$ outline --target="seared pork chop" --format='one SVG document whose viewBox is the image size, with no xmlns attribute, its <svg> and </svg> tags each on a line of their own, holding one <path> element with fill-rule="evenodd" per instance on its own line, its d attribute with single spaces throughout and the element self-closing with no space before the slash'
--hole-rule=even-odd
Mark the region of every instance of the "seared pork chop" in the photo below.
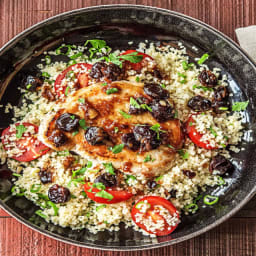
<svg viewBox="0 0 256 256">
<path fill-rule="evenodd" d="M 151 113 L 152 109 L 146 104 L 142 104 L 137 100 L 137 107 L 147 109 L 136 114 L 129 114 L 131 99 L 144 99 L 150 103 L 153 99 L 144 92 L 144 84 L 125 81 L 117 81 L 107 85 L 100 83 L 96 83 L 84 88 L 82 88 L 68 96 L 63 102 L 59 103 L 59 111 L 50 113 L 43 119 L 39 128 L 39 139 L 46 145 L 55 150 L 71 150 L 89 160 L 100 163 L 111 162 L 115 168 L 130 174 L 141 175 L 148 177 L 155 177 L 169 170 L 172 166 L 176 154 L 174 149 L 181 148 L 183 141 L 183 136 L 180 121 L 174 118 L 168 121 L 158 123 Z M 160 104 L 166 104 L 165 101 Z"/>
</svg>

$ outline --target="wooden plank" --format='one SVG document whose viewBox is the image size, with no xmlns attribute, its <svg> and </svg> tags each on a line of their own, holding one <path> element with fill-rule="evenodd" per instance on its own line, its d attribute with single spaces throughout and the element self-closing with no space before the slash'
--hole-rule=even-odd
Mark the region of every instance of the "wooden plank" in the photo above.
<svg viewBox="0 0 256 256">
<path fill-rule="evenodd" d="M 207 256 L 212 255 L 225 256 L 223 255 L 238 256 L 243 256 L 248 255 L 253 256 L 256 250 L 256 236 L 255 232 L 256 228 L 256 223 L 255 219 L 231 219 L 220 226 L 206 233 L 206 234 L 182 243 L 172 246 L 151 250 L 132 252 L 106 252 L 82 248 L 62 243 L 35 232 L 11 218 L 2 218 L 0 221 L 0 231 L 1 237 L 5 237 L 4 242 L 0 242 L 0 255 L 13 256 L 19 255 L 30 256 L 54 256 L 59 255 L 63 256 L 70 255 L 74 256 L 83 255 L 95 255 L 100 256 L 104 255 L 113 256 L 128 256 L 132 255 L 137 256 L 144 256 L 149 255 L 153 256 L 168 255 L 196 256 L 201 255 Z"/>
</svg>

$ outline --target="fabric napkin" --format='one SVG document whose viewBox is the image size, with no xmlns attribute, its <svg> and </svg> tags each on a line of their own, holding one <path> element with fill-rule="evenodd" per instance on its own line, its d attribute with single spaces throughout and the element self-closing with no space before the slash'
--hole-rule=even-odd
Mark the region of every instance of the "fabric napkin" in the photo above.
<svg viewBox="0 0 256 256">
<path fill-rule="evenodd" d="M 235 31 L 240 45 L 253 59 L 256 63 L 256 25 L 251 26 L 245 27 L 244 27 L 236 29 Z"/>
</svg>

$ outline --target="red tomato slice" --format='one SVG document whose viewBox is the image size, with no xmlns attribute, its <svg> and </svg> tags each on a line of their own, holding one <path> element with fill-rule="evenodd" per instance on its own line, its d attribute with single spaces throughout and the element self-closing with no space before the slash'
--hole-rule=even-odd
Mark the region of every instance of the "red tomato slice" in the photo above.
<svg viewBox="0 0 256 256">
<path fill-rule="evenodd" d="M 189 137 L 193 143 L 197 145 L 197 146 L 202 148 L 212 150 L 212 149 L 216 149 L 219 147 L 215 147 L 211 146 L 209 142 L 202 142 L 201 139 L 203 135 L 199 133 L 196 129 L 195 125 L 192 124 L 195 123 L 195 122 L 192 116 L 191 115 L 186 124 L 186 130 Z"/>
<path fill-rule="evenodd" d="M 143 67 L 144 66 L 145 66 L 147 61 L 146 58 L 150 58 L 148 59 L 152 60 L 154 59 L 150 56 L 141 52 L 139 52 L 135 50 L 129 50 L 125 51 L 126 52 L 119 54 L 121 55 L 125 55 L 130 54 L 134 52 L 135 52 L 139 53 L 136 55 L 142 55 L 143 57 L 141 61 L 137 63 L 132 63 L 128 61 L 126 61 L 126 63 L 130 63 L 129 64 L 133 70 L 140 71 Z"/>
<path fill-rule="evenodd" d="M 160 214 L 159 214 L 157 210 L 158 206 L 161 206 L 167 210 L 172 217 L 175 213 L 177 215 L 178 221 L 180 217 L 175 207 L 172 203 L 165 199 L 161 197 L 157 196 L 146 196 L 141 199 L 133 206 L 131 214 L 132 216 L 133 221 L 141 228 L 147 232 L 151 234 L 154 234 L 158 236 L 162 236 L 167 235 L 171 233 L 175 230 L 178 225 L 179 221 L 177 223 L 175 226 L 170 226 L 167 222 L 165 218 Z M 138 220 L 137 216 L 135 215 L 138 214 L 143 214 L 143 219 L 145 218 L 146 220 L 150 216 L 155 223 L 158 221 L 164 221 L 164 228 L 160 230 L 158 229 L 157 229 L 153 231 L 149 230 L 143 222 L 143 220 Z M 146 204 L 146 207 L 142 212 L 139 206 L 140 204 L 142 207 L 142 204 Z"/>
<path fill-rule="evenodd" d="M 32 135 L 28 133 L 30 135 L 25 138 L 17 139 L 15 142 L 15 146 L 19 149 L 25 150 L 25 151 L 22 155 L 16 156 L 15 155 L 10 158 L 12 158 L 18 161 L 23 162 L 28 162 L 33 160 L 45 154 L 50 149 L 37 139 L 38 128 L 36 125 L 29 123 L 23 122 L 25 123 L 16 123 L 15 126 L 22 125 L 25 127 L 33 126 L 36 133 Z M 11 142 L 8 138 L 14 135 L 16 136 L 16 131 L 11 131 L 9 126 L 2 133 L 2 140 L 3 146 L 6 151 L 11 149 L 14 148 L 7 145 Z"/>
<path fill-rule="evenodd" d="M 62 85 L 62 82 L 63 80 L 66 76 L 69 71 L 74 71 L 75 73 L 76 78 L 78 79 L 79 85 L 80 88 L 88 86 L 88 80 L 89 82 L 88 75 L 89 74 L 83 73 L 77 73 L 73 70 L 78 69 L 87 70 L 91 69 L 92 65 L 91 64 L 83 63 L 79 63 L 72 65 L 60 73 L 56 79 L 54 86 L 56 93 L 60 96 L 65 93 L 66 88 L 67 86 L 66 84 Z"/>
<path fill-rule="evenodd" d="M 122 190 L 118 190 L 110 188 L 107 188 L 103 191 L 105 191 L 113 196 L 113 200 L 112 198 L 111 200 L 106 198 L 96 196 L 96 193 L 100 191 L 99 189 L 95 188 L 92 187 L 92 183 L 88 183 L 88 181 L 84 186 L 84 190 L 89 198 L 96 202 L 104 204 L 112 204 L 117 203 L 128 200 L 130 198 L 134 195 L 133 194 L 129 192 Z"/>
</svg>

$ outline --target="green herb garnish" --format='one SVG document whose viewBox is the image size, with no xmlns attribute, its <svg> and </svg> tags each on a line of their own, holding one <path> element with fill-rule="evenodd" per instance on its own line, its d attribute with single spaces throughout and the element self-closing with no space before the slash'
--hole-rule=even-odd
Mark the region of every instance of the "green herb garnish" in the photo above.
<svg viewBox="0 0 256 256">
<path fill-rule="evenodd" d="M 106 90 L 106 94 L 108 95 L 118 92 L 118 89 L 116 88 L 111 88 Z"/>
<path fill-rule="evenodd" d="M 105 86 L 109 84 L 105 82 L 106 83 L 102 83 L 101 86 Z"/>
<path fill-rule="evenodd" d="M 210 195 L 205 195 L 203 199 L 204 203 L 204 204 L 208 205 L 212 205 L 217 203 L 219 199 L 219 197 Z"/>
<path fill-rule="evenodd" d="M 146 157 L 145 157 L 143 162 L 145 163 L 151 161 L 152 161 L 152 159 L 151 155 L 146 155 Z"/>
<path fill-rule="evenodd" d="M 85 103 L 85 99 L 84 98 L 80 98 L 79 97 L 78 102 L 84 104 Z"/>
<path fill-rule="evenodd" d="M 20 177 L 23 176 L 17 173 L 14 173 L 13 171 L 12 175 L 18 177 Z"/>
<path fill-rule="evenodd" d="M 94 195 L 97 197 L 99 197 L 111 200 L 114 198 L 113 195 L 112 195 L 104 190 L 102 190 L 98 192 Z"/>
<path fill-rule="evenodd" d="M 164 84 L 159 85 L 164 89 L 166 88 L 166 85 Z"/>
<path fill-rule="evenodd" d="M 105 208 L 106 206 L 107 205 L 103 204 L 101 205 L 100 205 L 96 207 L 96 211 L 100 211 L 98 210 Z"/>
<path fill-rule="evenodd" d="M 193 85 L 193 89 L 202 89 L 204 92 L 209 91 L 215 91 L 213 90 L 215 89 L 204 86 L 201 86 Z"/>
<path fill-rule="evenodd" d="M 36 214 L 41 217 L 45 219 L 48 217 L 46 215 L 42 213 L 42 210 L 38 210 L 34 212 L 36 213 L 34 214 Z"/>
<path fill-rule="evenodd" d="M 46 72 L 42 72 L 42 76 L 46 78 L 50 78 L 50 74 Z"/>
<path fill-rule="evenodd" d="M 130 181 L 135 181 L 136 179 L 136 177 L 132 175 L 127 175 L 127 179 L 125 180 L 127 184 L 130 184 Z"/>
<path fill-rule="evenodd" d="M 206 53 L 202 55 L 202 56 L 197 62 L 200 66 L 202 64 L 209 58 L 209 54 Z"/>
<path fill-rule="evenodd" d="M 124 144 L 118 144 L 120 145 L 115 145 L 112 149 L 112 151 L 111 149 L 112 153 L 116 154 L 121 152 L 123 150 L 124 146 Z"/>
<path fill-rule="evenodd" d="M 82 52 L 78 52 L 78 53 L 71 56 L 70 55 L 70 59 L 72 59 L 72 60 L 77 58 L 83 55 L 83 53 Z"/>
<path fill-rule="evenodd" d="M 85 130 L 87 130 L 88 126 L 87 128 L 85 119 L 80 119 L 79 122 L 80 127 Z"/>
<path fill-rule="evenodd" d="M 119 129 L 118 127 L 114 127 L 114 132 L 117 133 L 118 133 Z"/>
<path fill-rule="evenodd" d="M 48 66 L 51 62 L 51 57 L 48 55 L 46 55 L 45 58 L 45 62 Z"/>
<path fill-rule="evenodd" d="M 166 131 L 160 129 L 160 125 L 161 124 L 157 123 L 156 124 L 150 127 L 150 129 L 156 132 L 157 134 L 157 139 L 160 140 L 160 132 L 164 132 L 165 134 Z"/>
<path fill-rule="evenodd" d="M 28 89 L 30 89 L 32 86 L 32 84 L 29 84 L 25 87 Z"/>
<path fill-rule="evenodd" d="M 217 134 L 215 130 L 210 126 L 209 131 L 210 129 L 210 131 L 214 136 L 216 139 L 217 135 Z"/>
<path fill-rule="evenodd" d="M 27 129 L 24 125 L 17 125 L 16 128 L 16 138 L 21 138 L 23 134 Z"/>
<path fill-rule="evenodd" d="M 48 201 L 47 204 L 51 207 L 53 208 L 54 212 L 54 216 L 57 216 L 58 214 L 58 212 L 59 208 L 55 205 L 57 204 L 52 203 L 54 202 Z"/>
<path fill-rule="evenodd" d="M 140 82 L 140 80 L 139 76 L 136 76 L 135 80 L 137 81 L 135 82 Z"/>
<path fill-rule="evenodd" d="M 198 209 L 199 208 L 197 204 L 193 203 L 190 204 L 185 206 L 185 210 L 189 211 L 187 212 L 195 213 Z"/>
<path fill-rule="evenodd" d="M 232 104 L 232 111 L 242 111 L 246 109 L 249 103 L 249 99 L 248 101 L 242 102 L 235 102 L 233 106 Z"/>
<path fill-rule="evenodd" d="M 181 149 L 177 151 L 178 153 L 182 158 L 182 159 L 186 160 L 187 158 L 188 160 L 189 154 L 188 152 L 183 150 L 184 149 Z"/>
<path fill-rule="evenodd" d="M 67 96 L 70 88 L 68 85 L 65 90 L 65 94 L 64 92 L 65 96 Z"/>
<path fill-rule="evenodd" d="M 78 133 L 78 131 L 74 131 L 72 134 L 72 136 L 76 136 Z"/>
<path fill-rule="evenodd" d="M 178 72 L 178 76 L 183 78 L 186 79 L 188 77 L 186 75 Z"/>
<path fill-rule="evenodd" d="M 103 167 L 104 166 L 106 171 L 111 174 L 114 175 L 115 175 L 115 171 L 113 166 L 112 163 L 103 163 Z"/>
<path fill-rule="evenodd" d="M 32 193 L 36 193 L 40 191 L 41 185 L 42 184 L 33 184 L 30 189 L 31 194 Z"/>
<path fill-rule="evenodd" d="M 130 115 L 125 112 L 121 110 L 119 110 L 119 112 L 123 117 L 127 119 L 131 118 L 131 115 Z"/>
</svg>

